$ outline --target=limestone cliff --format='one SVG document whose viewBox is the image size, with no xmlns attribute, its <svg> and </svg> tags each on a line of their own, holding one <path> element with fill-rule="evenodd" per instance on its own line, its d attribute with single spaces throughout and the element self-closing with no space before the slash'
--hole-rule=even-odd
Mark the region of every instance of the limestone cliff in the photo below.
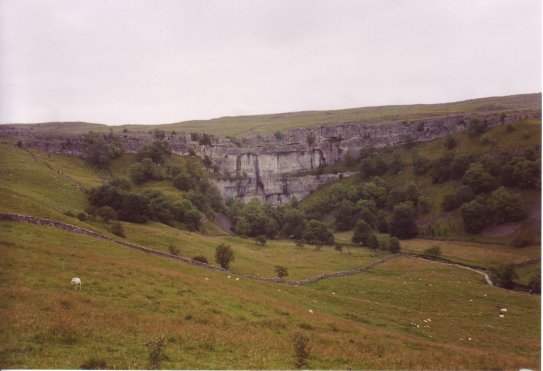
<svg viewBox="0 0 543 371">
<path fill-rule="evenodd" d="M 224 138 L 214 138 L 210 145 L 201 145 L 188 133 L 167 133 L 165 139 L 169 141 L 174 153 L 188 154 L 190 150 L 202 157 L 209 156 L 218 169 L 222 180 L 217 180 L 216 184 L 224 198 L 233 197 L 245 201 L 254 197 L 275 204 L 281 204 L 293 198 L 303 199 L 319 186 L 352 174 L 296 175 L 300 172 L 310 170 L 339 161 L 349 152 L 356 156 L 362 148 L 377 148 L 402 144 L 412 141 L 424 141 L 466 130 L 469 122 L 474 119 L 486 121 L 489 127 L 530 118 L 541 118 L 540 110 L 525 109 L 466 115 L 462 114 L 430 117 L 423 119 L 395 121 L 379 125 L 356 122 L 326 125 L 317 127 L 292 129 L 278 134 L 259 135 L 245 138 L 236 143 Z M 41 148 L 48 151 L 69 153 L 78 155 L 82 153 L 83 136 L 34 132 L 28 128 L 20 129 L 15 126 L 1 125 L 0 135 L 15 137 L 23 142 L 25 146 Z M 117 138 L 126 152 L 135 152 L 144 145 L 155 139 L 152 132 L 135 132 L 110 135 L 110 139 Z"/>
</svg>

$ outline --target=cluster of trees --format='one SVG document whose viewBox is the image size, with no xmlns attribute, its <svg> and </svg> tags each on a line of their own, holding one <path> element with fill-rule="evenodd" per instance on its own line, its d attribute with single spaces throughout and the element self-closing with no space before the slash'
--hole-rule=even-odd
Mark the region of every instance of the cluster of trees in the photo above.
<svg viewBox="0 0 543 371">
<path fill-rule="evenodd" d="M 142 147 L 136 154 L 137 163 L 130 166 L 129 171 L 131 179 L 135 184 L 142 184 L 151 180 L 162 180 L 167 176 L 166 171 L 162 166 L 171 154 L 171 148 L 168 142 L 162 139 L 158 139 Z"/>
<path fill-rule="evenodd" d="M 400 238 L 411 238 L 417 235 L 416 217 L 420 214 L 425 214 L 430 211 L 431 205 L 428 199 L 420 194 L 418 186 L 413 182 L 408 182 L 400 186 L 391 189 L 381 177 L 375 177 L 370 181 L 351 186 L 339 183 L 333 185 L 318 197 L 314 197 L 305 207 L 305 213 L 309 218 L 319 219 L 333 212 L 335 229 L 341 231 L 350 230 L 354 228 L 358 221 L 362 221 L 373 230 L 383 233 L 387 233 Z"/>
<path fill-rule="evenodd" d="M 114 137 L 112 133 L 107 134 L 100 134 L 92 131 L 85 135 L 83 142 L 83 147 L 84 157 L 92 164 L 100 168 L 108 168 L 112 160 L 118 157 L 122 154 L 122 149 L 116 137 Z"/>
<path fill-rule="evenodd" d="M 329 229 L 327 224 L 316 220 L 308 220 L 304 214 L 299 208 L 296 200 L 287 205 L 279 207 L 274 207 L 269 204 L 263 203 L 256 199 L 254 199 L 245 204 L 239 201 L 230 198 L 226 203 L 226 212 L 234 221 L 234 231 L 243 236 L 254 237 L 258 237 L 259 241 L 267 239 L 273 239 L 279 237 L 302 241 L 310 244 L 321 245 L 332 245 L 334 242 L 334 235 Z"/>
<path fill-rule="evenodd" d="M 513 186 L 521 188 L 540 188 L 540 161 L 533 150 L 528 150 L 521 154 L 509 154 L 479 159 L 463 155 L 451 156 L 447 154 L 436 162 L 443 165 L 443 169 L 448 168 L 449 179 L 458 179 L 462 184 L 456 191 L 444 196 L 441 206 L 444 211 L 450 211 L 460 208 L 465 230 L 471 233 L 477 233 L 486 227 L 495 223 L 502 223 L 519 221 L 525 218 L 527 214 L 520 195 L 504 187 Z M 447 172 L 441 170 L 442 175 Z M 447 162 L 446 158 L 452 160 Z"/>
<path fill-rule="evenodd" d="M 383 239 L 379 240 L 370 225 L 363 220 L 359 220 L 355 226 L 353 235 L 351 239 L 353 243 L 371 248 L 372 249 L 378 249 L 387 250 L 393 253 L 398 253 L 401 249 L 399 240 L 396 238 L 391 236 L 387 239 Z"/>
<path fill-rule="evenodd" d="M 98 209 L 97 214 L 106 219 L 117 219 L 138 223 L 144 223 L 150 220 L 155 220 L 165 224 L 174 226 L 178 223 L 182 223 L 190 230 L 198 230 L 202 224 L 203 215 L 189 200 L 183 199 L 176 201 L 165 195 L 160 190 L 146 190 L 140 194 L 132 192 L 128 190 L 119 188 L 114 182 L 92 189 L 88 193 L 88 198 L 91 205 Z"/>
</svg>

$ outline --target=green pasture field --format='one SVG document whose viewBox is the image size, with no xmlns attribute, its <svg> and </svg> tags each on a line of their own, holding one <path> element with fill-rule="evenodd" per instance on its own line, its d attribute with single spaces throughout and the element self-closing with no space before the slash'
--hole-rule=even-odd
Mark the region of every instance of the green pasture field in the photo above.
<svg viewBox="0 0 543 371">
<path fill-rule="evenodd" d="M 294 367 L 293 334 L 301 332 L 308 336 L 312 347 L 307 367 L 325 369 L 495 369 L 538 368 L 540 352 L 540 298 L 487 286 L 477 273 L 441 264 L 408 258 L 398 258 L 359 275 L 324 280 L 302 287 L 229 279 L 226 273 L 212 271 L 135 251 L 109 242 L 48 227 L 0 221 L 1 281 L 0 329 L 3 339 L 0 345 L 0 363 L 3 368 L 77 368 L 92 359 L 105 362 L 108 368 L 147 368 L 149 351 L 145 344 L 160 336 L 165 336 L 163 368 L 176 369 L 196 368 L 215 369 L 282 369 Z M 75 276 L 82 277 L 82 291 L 70 289 L 70 279 Z M 499 317 L 501 307 L 508 310 L 504 318 Z"/>
</svg>

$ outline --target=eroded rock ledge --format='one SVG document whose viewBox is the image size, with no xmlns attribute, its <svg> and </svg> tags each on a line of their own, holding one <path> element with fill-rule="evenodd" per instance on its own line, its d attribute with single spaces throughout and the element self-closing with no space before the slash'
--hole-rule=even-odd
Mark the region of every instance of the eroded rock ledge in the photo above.
<svg viewBox="0 0 543 371">
<path fill-rule="evenodd" d="M 362 122 L 353 122 L 289 130 L 276 135 L 272 134 L 260 135 L 244 138 L 237 144 L 226 138 L 214 138 L 210 145 L 199 145 L 198 141 L 193 141 L 189 133 L 166 132 L 165 139 L 169 141 L 174 153 L 186 155 L 191 149 L 200 157 L 209 156 L 218 168 L 223 180 L 217 180 L 216 184 L 225 199 L 232 197 L 245 201 L 255 197 L 269 203 L 280 204 L 287 202 L 293 198 L 303 199 L 319 186 L 351 174 L 298 175 L 298 173 L 338 162 L 349 152 L 356 156 L 362 148 L 379 148 L 413 142 L 425 141 L 466 130 L 470 121 L 474 119 L 485 121 L 489 127 L 518 121 L 530 118 L 542 118 L 539 110 L 525 109 L 517 110 L 486 112 L 468 115 L 462 114 L 437 116 L 413 120 L 394 121 L 384 124 L 370 124 Z M 59 152 L 80 155 L 83 150 L 83 136 L 58 133 L 47 133 L 3 125 L 0 128 L 0 135 L 14 137 L 28 147 L 34 147 L 53 152 Z M 110 135 L 119 139 L 125 152 L 135 152 L 155 139 L 152 132 L 128 132 Z"/>
</svg>

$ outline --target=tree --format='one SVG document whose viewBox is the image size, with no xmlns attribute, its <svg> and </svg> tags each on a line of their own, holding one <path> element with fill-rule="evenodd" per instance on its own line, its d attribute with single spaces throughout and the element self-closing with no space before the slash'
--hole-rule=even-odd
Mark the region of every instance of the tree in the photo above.
<svg viewBox="0 0 543 371">
<path fill-rule="evenodd" d="M 391 253 L 398 253 L 401 251 L 401 247 L 400 242 L 397 238 L 393 237 L 390 237 L 389 239 L 388 248 Z"/>
<path fill-rule="evenodd" d="M 476 199 L 464 205 L 461 208 L 461 213 L 464 225 L 465 230 L 470 233 L 477 233 L 481 231 L 491 223 L 491 213 L 484 201 L 479 199 Z"/>
<path fill-rule="evenodd" d="M 262 245 L 262 246 L 266 244 L 267 240 L 267 239 L 265 235 L 258 235 L 255 239 L 255 240 L 258 244 Z"/>
<path fill-rule="evenodd" d="M 413 169 L 415 175 L 423 175 L 427 172 L 430 167 L 430 161 L 426 158 L 420 155 L 416 152 L 415 151 L 412 157 Z"/>
<path fill-rule="evenodd" d="M 169 144 L 166 140 L 160 139 L 161 140 L 156 140 L 151 143 L 144 146 L 137 152 L 136 157 L 139 162 L 145 158 L 150 158 L 154 163 L 159 164 L 163 164 L 167 158 L 171 155 L 171 148 Z"/>
<path fill-rule="evenodd" d="M 476 195 L 482 192 L 487 192 L 491 191 L 497 187 L 497 180 L 486 171 L 481 163 L 476 162 L 471 164 L 465 173 L 462 179 L 462 183 L 468 186 L 473 190 Z"/>
<path fill-rule="evenodd" d="M 202 224 L 202 220 L 203 216 L 198 210 L 194 209 L 190 209 L 185 212 L 183 219 L 183 221 L 185 225 L 189 231 L 195 231 L 199 230 Z"/>
<path fill-rule="evenodd" d="M 541 291 L 541 277 L 540 273 L 537 273 L 537 274 L 531 277 L 529 284 L 530 292 L 533 293 L 538 293 L 538 295 Z"/>
<path fill-rule="evenodd" d="M 426 257 L 437 258 L 435 257 L 440 257 L 442 252 L 441 253 L 441 249 L 438 245 L 434 245 L 430 247 L 429 247 L 422 251 L 422 255 Z"/>
<path fill-rule="evenodd" d="M 125 238 L 126 236 L 124 229 L 121 223 L 117 222 L 116 222 L 112 224 L 109 230 L 110 230 L 110 232 L 118 236 Z"/>
<path fill-rule="evenodd" d="M 114 140 L 108 140 L 102 135 L 91 131 L 84 137 L 83 144 L 83 149 L 84 157 L 92 164 L 101 168 L 105 168 L 109 166 L 112 159 L 119 157 L 122 153 L 122 150 L 119 144 Z"/>
<path fill-rule="evenodd" d="M 306 222 L 303 213 L 299 210 L 292 207 L 285 207 L 283 214 L 283 218 L 284 220 L 282 229 L 281 234 L 286 237 L 294 239 L 301 239 L 306 226 Z"/>
<path fill-rule="evenodd" d="M 511 263 L 506 265 L 491 267 L 489 270 L 489 274 L 490 278 L 494 285 L 499 287 L 506 288 L 510 288 L 514 285 L 513 281 L 518 278 L 518 276 L 514 269 L 514 267 Z"/>
<path fill-rule="evenodd" d="M 230 265 L 230 264 L 234 259 L 234 253 L 230 246 L 223 243 L 222 243 L 216 247 L 215 257 L 215 261 L 220 264 L 221 267 L 225 269 L 229 269 Z"/>
<path fill-rule="evenodd" d="M 500 187 L 492 193 L 488 201 L 490 210 L 491 210 L 495 219 L 499 223 L 516 222 L 525 218 L 527 214 L 523 207 L 523 203 L 521 197 L 517 194 L 510 192 L 504 187 Z"/>
<path fill-rule="evenodd" d="M 147 222 L 149 215 L 150 211 L 148 205 L 146 201 L 142 196 L 132 193 L 126 195 L 123 199 L 119 209 L 119 218 L 128 221 L 138 223 L 143 223 Z"/>
<path fill-rule="evenodd" d="M 339 205 L 335 212 L 334 217 L 334 225 L 338 231 L 344 231 L 352 229 L 356 221 L 357 208 L 353 202 L 347 200 L 343 200 Z"/>
<path fill-rule="evenodd" d="M 108 206 L 104 206 L 100 208 L 99 208 L 97 212 L 98 215 L 103 222 L 107 223 L 111 220 L 115 220 L 119 217 L 117 213 L 112 207 Z"/>
<path fill-rule="evenodd" d="M 415 209 L 412 202 L 408 201 L 394 206 L 393 210 L 393 214 L 391 220 L 389 228 L 391 235 L 403 239 L 416 237 L 417 233 L 417 227 L 415 218 L 416 216 Z"/>
<path fill-rule="evenodd" d="M 303 237 L 306 243 L 315 244 L 328 245 L 332 245 L 334 242 L 334 235 L 330 231 L 325 223 L 315 220 L 311 220 L 307 225 L 303 235 Z"/>
<path fill-rule="evenodd" d="M 190 189 L 194 189 L 196 185 L 196 180 L 184 169 L 180 168 L 180 169 L 176 175 L 172 180 L 173 185 L 178 189 L 182 191 L 189 191 Z"/>
<path fill-rule="evenodd" d="M 397 152 L 393 152 L 392 158 L 389 164 L 389 168 L 393 174 L 398 174 L 403 168 L 405 166 L 401 153 Z"/>
<path fill-rule="evenodd" d="M 365 246 L 369 246 L 370 239 L 373 233 L 369 225 L 363 220 L 358 220 L 355 226 L 353 235 L 351 241 L 356 244 L 359 244 Z"/>
<path fill-rule="evenodd" d="M 281 278 L 287 276 L 288 276 L 288 271 L 286 267 L 278 265 L 275 265 L 274 269 L 278 277 Z"/>
<path fill-rule="evenodd" d="M 108 206 L 118 210 L 123 200 L 123 193 L 116 188 L 110 185 L 104 185 L 96 188 L 92 188 L 89 192 L 88 197 L 90 203 L 97 207 Z"/>
<path fill-rule="evenodd" d="M 478 119 L 474 119 L 470 121 L 468 128 L 468 135 L 473 138 L 478 136 L 482 134 L 487 130 L 488 126 L 488 125 L 485 119 L 485 121 L 481 121 Z"/>
<path fill-rule="evenodd" d="M 239 217 L 236 221 L 235 227 L 234 229 L 236 233 L 242 236 L 246 236 L 250 235 L 251 227 L 249 223 L 246 218 L 242 216 L 243 217 Z"/>
<path fill-rule="evenodd" d="M 456 138 L 451 135 L 449 135 L 445 138 L 444 143 L 444 145 L 449 151 L 457 146 L 457 142 Z"/>
</svg>

